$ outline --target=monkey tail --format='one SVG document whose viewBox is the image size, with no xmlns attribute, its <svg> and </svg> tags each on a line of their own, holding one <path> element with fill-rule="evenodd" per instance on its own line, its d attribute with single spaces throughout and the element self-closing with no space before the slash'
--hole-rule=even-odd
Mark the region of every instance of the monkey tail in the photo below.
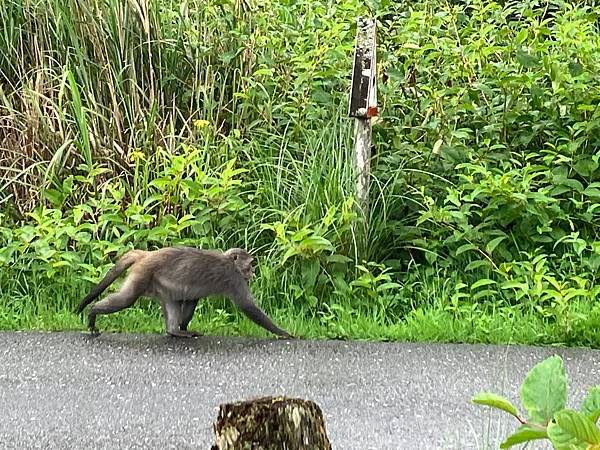
<svg viewBox="0 0 600 450">
<path fill-rule="evenodd" d="M 107 273 L 105 276 L 79 304 L 76 311 L 79 315 L 86 306 L 93 302 L 100 294 L 143 255 L 144 251 L 132 250 L 123 255 L 111 269 Z"/>
</svg>

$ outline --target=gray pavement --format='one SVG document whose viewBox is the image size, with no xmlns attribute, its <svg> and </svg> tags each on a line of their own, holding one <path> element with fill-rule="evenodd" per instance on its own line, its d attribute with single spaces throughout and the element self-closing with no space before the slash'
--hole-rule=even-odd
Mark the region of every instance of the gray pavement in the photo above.
<svg viewBox="0 0 600 450">
<path fill-rule="evenodd" d="M 212 425 L 220 403 L 266 395 L 298 396 L 316 401 L 324 411 L 328 433 L 335 449 L 471 449 L 498 448 L 498 443 L 515 424 L 501 415 L 470 403 L 471 396 L 482 390 L 491 390 L 518 401 L 518 387 L 529 367 L 552 354 L 559 354 L 564 357 L 570 381 L 570 405 L 577 407 L 589 385 L 600 384 L 600 351 L 593 350 L 495 346 L 323 341 L 282 341 L 236 338 L 203 337 L 191 340 L 179 340 L 153 335 L 104 334 L 94 340 L 83 333 L 0 333 L 0 448 L 106 449 L 145 448 L 209 449 L 213 441 Z"/>
</svg>

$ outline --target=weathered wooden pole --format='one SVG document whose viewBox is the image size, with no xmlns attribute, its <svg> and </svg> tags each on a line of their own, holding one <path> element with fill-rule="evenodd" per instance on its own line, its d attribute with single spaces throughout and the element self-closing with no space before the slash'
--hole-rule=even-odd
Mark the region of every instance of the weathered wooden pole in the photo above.
<svg viewBox="0 0 600 450">
<path fill-rule="evenodd" d="M 371 126 L 371 118 L 378 115 L 377 100 L 376 69 L 376 19 L 359 17 L 357 21 L 357 30 L 352 77 L 352 83 L 349 104 L 349 116 L 355 118 L 354 150 L 354 161 L 357 196 L 359 204 L 364 214 L 368 214 L 369 202 L 370 167 L 372 137 Z"/>
</svg>

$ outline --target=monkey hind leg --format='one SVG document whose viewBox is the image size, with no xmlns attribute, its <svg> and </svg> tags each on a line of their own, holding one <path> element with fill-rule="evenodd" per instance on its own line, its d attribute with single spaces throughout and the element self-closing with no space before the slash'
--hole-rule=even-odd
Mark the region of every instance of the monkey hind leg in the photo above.
<svg viewBox="0 0 600 450">
<path fill-rule="evenodd" d="M 182 331 L 186 331 L 190 333 L 195 336 L 201 336 L 201 334 L 197 332 L 192 331 L 188 331 L 188 326 L 192 319 L 197 305 L 199 300 L 193 301 L 183 301 L 181 305 L 181 320 L 178 328 Z"/>
<path fill-rule="evenodd" d="M 182 310 L 184 301 L 167 301 L 161 303 L 162 308 L 165 320 L 166 333 L 170 336 L 175 337 L 183 337 L 188 338 L 195 337 L 195 334 L 187 331 L 180 328 L 184 318 Z"/>
<path fill-rule="evenodd" d="M 108 314 L 120 311 L 134 304 L 135 302 L 141 294 L 131 287 L 134 284 L 126 282 L 120 291 L 109 295 L 103 300 L 98 302 L 91 307 L 88 316 L 88 327 L 93 335 L 98 335 L 99 332 L 96 326 L 96 315 Z"/>
</svg>

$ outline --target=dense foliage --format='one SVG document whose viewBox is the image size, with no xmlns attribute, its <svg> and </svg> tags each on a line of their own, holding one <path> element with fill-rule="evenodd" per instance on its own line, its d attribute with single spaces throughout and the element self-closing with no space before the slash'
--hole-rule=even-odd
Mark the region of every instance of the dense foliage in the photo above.
<svg viewBox="0 0 600 450">
<path fill-rule="evenodd" d="M 0 4 L 0 232 L 0 326 L 13 326 L 24 313 L 64 315 L 119 254 L 132 247 L 153 248 L 173 243 L 222 248 L 237 245 L 252 248 L 262 261 L 254 290 L 263 303 L 301 317 L 317 319 L 329 335 L 352 336 L 358 332 L 345 326 L 366 316 L 381 327 L 437 319 L 438 323 L 419 338 L 484 339 L 494 333 L 497 322 L 519 317 L 532 326 L 532 340 L 598 344 L 600 340 L 600 307 L 593 303 L 600 293 L 600 203 L 600 22 L 596 10 L 585 2 L 531 1 L 503 3 L 477 0 L 397 2 L 270 0 L 215 0 L 118 2 L 113 0 L 8 1 Z M 378 18 L 381 116 L 374 125 L 375 150 L 370 214 L 363 218 L 354 201 L 352 174 L 352 122 L 346 114 L 356 15 L 375 14 Z M 460 337 L 442 334 L 449 320 L 467 324 Z"/>
</svg>

